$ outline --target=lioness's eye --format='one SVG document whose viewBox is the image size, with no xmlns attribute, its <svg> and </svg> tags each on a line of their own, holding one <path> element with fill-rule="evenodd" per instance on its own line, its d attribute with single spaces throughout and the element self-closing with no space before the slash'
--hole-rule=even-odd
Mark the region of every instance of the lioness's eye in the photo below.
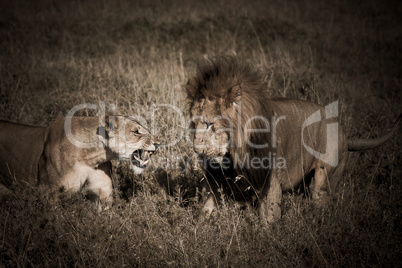
<svg viewBox="0 0 402 268">
<path fill-rule="evenodd" d="M 207 121 L 205 123 L 208 130 L 213 124 L 213 123 Z"/>
<path fill-rule="evenodd" d="M 130 131 L 135 135 L 139 135 L 139 133 L 140 135 L 139 130 L 134 130 L 136 131 Z"/>
</svg>

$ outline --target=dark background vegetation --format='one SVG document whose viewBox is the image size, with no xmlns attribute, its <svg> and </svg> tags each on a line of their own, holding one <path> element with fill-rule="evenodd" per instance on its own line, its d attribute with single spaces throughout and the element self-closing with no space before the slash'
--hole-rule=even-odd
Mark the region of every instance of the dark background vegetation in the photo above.
<svg viewBox="0 0 402 268">
<path fill-rule="evenodd" d="M 195 69 L 194 59 L 221 55 L 233 55 L 252 64 L 263 73 L 273 95 L 308 99 L 325 105 L 339 99 L 341 122 L 348 137 L 371 138 L 385 132 L 401 111 L 402 92 L 402 6 L 399 1 L 370 0 L 366 1 L 315 1 L 311 0 L 235 1 L 128 1 L 83 1 L 18 0 L 0 2 L 0 119 L 44 126 L 64 115 L 76 104 L 103 102 L 116 105 L 116 113 L 142 116 L 150 125 L 156 123 L 155 133 L 164 144 L 177 137 L 185 128 L 176 112 L 160 106 L 152 118 L 154 104 L 169 104 L 185 110 L 182 86 Z M 15 187 L 0 197 L 0 266 L 214 266 L 237 267 L 241 266 L 356 267 L 400 267 L 402 252 L 402 218 L 401 141 L 400 132 L 392 141 L 376 150 L 351 154 L 347 168 L 331 206 L 326 209 L 315 208 L 299 194 L 285 194 L 281 220 L 270 228 L 261 227 L 255 208 L 240 208 L 229 200 L 212 220 L 197 219 L 199 204 L 197 191 L 201 177 L 198 171 L 182 172 L 178 165 L 168 165 L 157 173 L 150 170 L 141 176 L 134 176 L 125 164 L 114 163 L 115 204 L 111 209 L 98 213 L 90 202 L 79 196 L 60 196 L 35 187 Z M 168 158 L 173 161 L 191 158 L 192 150 L 188 142 L 182 140 L 173 146 L 160 150 L 158 161 Z M 95 110 L 84 110 L 80 114 L 97 114 Z M 163 190 L 158 181 L 167 186 L 168 191 Z"/>
</svg>

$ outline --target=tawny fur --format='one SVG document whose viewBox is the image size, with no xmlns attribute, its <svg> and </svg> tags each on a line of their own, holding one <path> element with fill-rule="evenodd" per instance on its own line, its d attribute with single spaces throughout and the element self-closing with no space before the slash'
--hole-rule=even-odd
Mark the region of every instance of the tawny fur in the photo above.
<svg viewBox="0 0 402 268">
<path fill-rule="evenodd" d="M 134 150 L 146 150 L 149 157 L 156 148 L 157 142 L 153 136 L 142 126 L 138 122 L 122 116 L 105 116 L 101 120 L 97 117 L 69 117 L 70 132 L 65 130 L 65 124 L 68 117 L 57 120 L 47 127 L 34 127 L 0 120 L 0 182 L 8 187 L 14 183 L 28 183 L 32 185 L 41 184 L 63 189 L 70 192 L 79 192 L 86 184 L 86 189 L 96 199 L 109 202 L 112 198 L 112 182 L 110 176 L 111 160 L 129 160 Z M 88 148 L 82 147 L 68 138 L 67 131 L 77 142 L 88 145 L 93 144 Z"/>
<path fill-rule="evenodd" d="M 347 161 L 347 142 L 341 127 L 333 134 L 337 136 L 336 145 L 327 140 L 327 124 L 337 124 L 336 115 L 326 121 L 326 110 L 324 106 L 303 100 L 271 97 L 261 75 L 248 64 L 242 63 L 231 57 L 218 57 L 211 60 L 200 61 L 197 66 L 197 73 L 189 79 L 185 87 L 190 115 L 192 119 L 190 131 L 195 151 L 204 163 L 204 170 L 210 193 L 203 209 L 210 214 L 220 199 L 218 188 L 223 187 L 227 195 L 239 200 L 252 200 L 256 197 L 260 204 L 260 212 L 264 221 L 272 222 L 280 217 L 281 191 L 291 190 L 306 181 L 310 174 L 314 177 L 310 187 L 312 198 L 318 202 L 326 200 L 327 194 L 333 191 L 341 177 Z M 269 155 L 284 158 L 286 162 L 286 168 L 252 168 L 240 165 L 238 159 L 243 160 L 247 156 L 261 159 Z M 330 159 L 336 162 L 336 167 L 325 163 L 308 152 L 302 142 L 302 127 L 308 118 L 317 112 L 322 116 L 323 120 L 307 126 L 303 132 L 305 144 L 317 152 L 325 154 L 327 149 L 338 152 Z M 209 163 L 217 162 L 222 163 L 225 159 L 229 161 L 229 165 L 222 164 L 218 167 Z M 249 144 L 269 144 L 264 148 L 256 148 Z M 248 131 L 248 130 L 266 130 L 264 131 Z M 275 135 L 272 133 L 275 127 Z"/>
</svg>

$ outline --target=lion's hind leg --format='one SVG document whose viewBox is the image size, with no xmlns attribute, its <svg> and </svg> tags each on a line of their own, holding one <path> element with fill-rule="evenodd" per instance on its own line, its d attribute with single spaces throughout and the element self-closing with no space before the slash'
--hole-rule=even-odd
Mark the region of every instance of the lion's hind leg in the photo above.
<svg viewBox="0 0 402 268">
<path fill-rule="evenodd" d="M 344 152 L 341 156 L 338 165 L 335 167 L 330 166 L 321 162 L 318 159 L 314 165 L 314 177 L 311 183 L 310 187 L 311 197 L 313 201 L 316 205 L 325 205 L 328 203 L 330 194 L 334 192 L 338 182 L 340 180 L 347 162 L 347 152 Z"/>
<path fill-rule="evenodd" d="M 314 177 L 310 185 L 311 197 L 314 202 L 320 202 L 325 200 L 328 195 L 327 186 L 328 186 L 327 182 L 328 178 L 327 176 L 328 172 L 327 168 L 318 161 L 317 162 L 316 166 L 315 164 L 314 173 Z"/>
<path fill-rule="evenodd" d="M 334 168 L 325 164 L 318 160 L 317 160 L 314 166 L 314 175 L 309 188 L 310 188 L 311 199 L 316 206 L 321 207 L 325 207 L 328 203 L 330 198 L 331 188 L 329 175 L 330 176 L 333 174 Z"/>
</svg>

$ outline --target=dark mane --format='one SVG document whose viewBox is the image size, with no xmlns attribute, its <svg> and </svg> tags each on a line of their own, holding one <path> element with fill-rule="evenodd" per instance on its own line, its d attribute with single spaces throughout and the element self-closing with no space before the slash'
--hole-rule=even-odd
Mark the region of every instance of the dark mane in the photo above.
<svg viewBox="0 0 402 268">
<path fill-rule="evenodd" d="M 224 99 L 227 104 L 231 104 L 240 96 L 250 94 L 257 98 L 261 98 L 265 97 L 264 90 L 266 85 L 262 78 L 262 75 L 250 65 L 246 63 L 240 62 L 234 57 L 229 57 L 221 56 L 219 57 L 215 57 L 210 60 L 197 60 L 197 71 L 195 76 L 189 80 L 185 88 L 187 93 L 188 99 L 190 103 L 196 100 L 203 99 L 208 99 L 212 100 L 221 98 Z"/>
<path fill-rule="evenodd" d="M 192 116 L 191 111 L 192 107 L 204 99 L 217 103 L 217 112 L 226 117 L 231 119 L 233 126 L 233 146 L 229 148 L 231 161 L 235 161 L 235 156 L 243 160 L 247 155 L 254 157 L 262 157 L 267 155 L 272 148 L 254 149 L 247 144 L 247 140 L 255 144 L 270 144 L 270 137 L 267 137 L 266 133 L 251 133 L 245 130 L 245 125 L 247 121 L 252 122 L 247 125 L 249 129 L 265 129 L 266 126 L 263 120 L 255 119 L 255 116 L 265 117 L 269 122 L 272 117 L 272 107 L 266 84 L 261 74 L 247 63 L 239 62 L 235 57 L 224 57 L 220 56 L 209 60 L 201 60 L 197 62 L 197 72 L 187 83 L 185 87 L 190 114 Z M 259 188 L 265 181 L 269 171 L 262 169 L 250 169 L 238 167 L 235 162 L 237 175 L 244 175 L 254 188 Z"/>
</svg>

